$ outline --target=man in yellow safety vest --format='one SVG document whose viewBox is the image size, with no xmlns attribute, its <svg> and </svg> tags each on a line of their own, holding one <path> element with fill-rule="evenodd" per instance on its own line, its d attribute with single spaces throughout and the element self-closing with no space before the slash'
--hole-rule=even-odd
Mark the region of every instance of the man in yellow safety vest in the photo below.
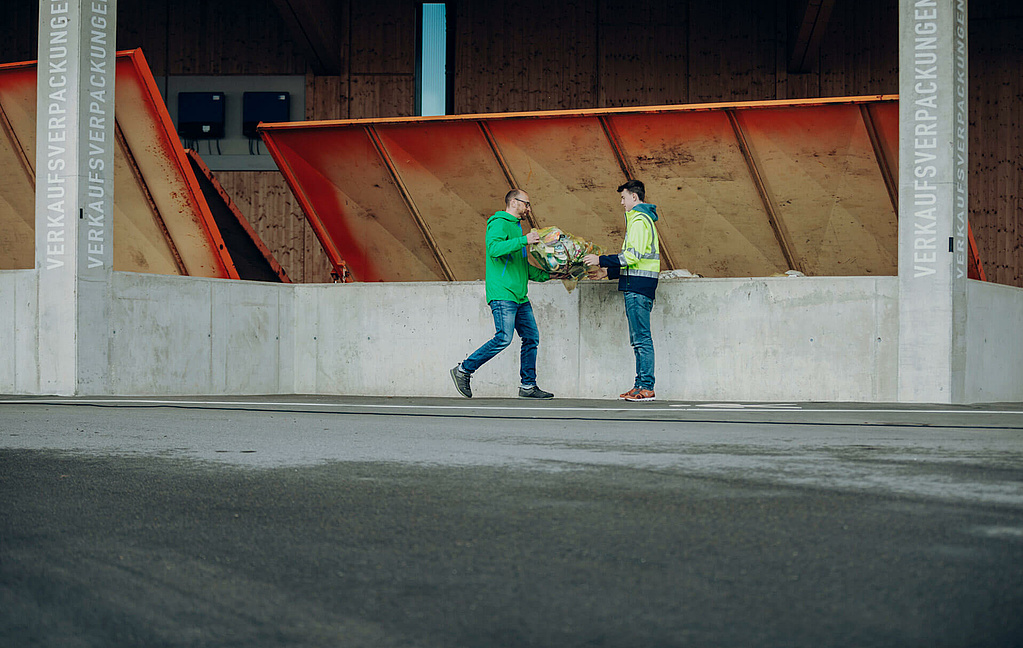
<svg viewBox="0 0 1023 648">
<path fill-rule="evenodd" d="M 659 240 L 655 224 L 658 219 L 655 205 L 645 203 L 645 186 L 640 180 L 630 180 L 617 188 L 626 211 L 626 234 L 621 253 L 617 255 L 586 255 L 583 260 L 589 266 L 600 266 L 597 278 L 618 278 L 618 290 L 623 292 L 630 337 L 636 360 L 636 377 L 633 389 L 620 395 L 620 398 L 630 401 L 651 401 L 655 399 L 654 384 L 654 350 L 650 327 L 650 315 L 655 297 L 660 269 Z"/>
</svg>

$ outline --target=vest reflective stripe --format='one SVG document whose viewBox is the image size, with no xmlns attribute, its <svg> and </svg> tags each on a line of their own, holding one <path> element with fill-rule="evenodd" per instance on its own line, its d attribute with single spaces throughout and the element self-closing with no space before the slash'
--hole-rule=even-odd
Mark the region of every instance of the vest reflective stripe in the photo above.
<svg viewBox="0 0 1023 648">
<path fill-rule="evenodd" d="M 655 259 L 659 260 L 661 256 L 657 253 L 645 254 L 641 254 L 637 252 L 634 248 L 629 248 L 623 251 L 627 252 L 631 252 L 633 256 L 642 259 Z M 624 255 L 618 255 L 622 260 L 624 265 Z"/>
<path fill-rule="evenodd" d="M 620 273 L 622 276 L 641 277 L 645 277 L 658 278 L 660 273 L 657 271 L 651 271 L 634 269 L 622 268 Z"/>
</svg>

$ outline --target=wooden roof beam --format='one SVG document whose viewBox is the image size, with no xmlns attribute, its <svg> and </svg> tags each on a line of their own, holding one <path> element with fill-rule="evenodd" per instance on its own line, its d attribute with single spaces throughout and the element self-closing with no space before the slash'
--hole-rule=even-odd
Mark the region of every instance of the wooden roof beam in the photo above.
<svg viewBox="0 0 1023 648">
<path fill-rule="evenodd" d="M 490 148 L 508 183 L 510 189 L 520 189 L 521 187 L 515 178 L 502 152 L 487 123 L 481 120 L 476 122 L 479 128 Z M 532 229 L 540 229 L 539 225 L 534 212 L 530 209 L 526 214 L 526 218 Z"/>
<path fill-rule="evenodd" d="M 626 181 L 635 179 L 635 175 L 633 166 L 630 160 L 626 155 L 620 139 L 614 129 L 613 125 L 606 116 L 600 116 L 598 119 L 604 133 L 615 157 L 626 178 Z M 673 256 L 663 240 L 659 240 L 659 251 L 669 270 L 673 270 L 677 268 L 673 260 Z"/>
<path fill-rule="evenodd" d="M 28 157 L 21 142 L 1 105 L 0 106 L 0 128 L 6 136 L 15 152 L 30 184 L 35 188 L 35 175 L 32 161 Z"/>
<path fill-rule="evenodd" d="M 375 128 L 367 125 L 364 129 L 396 187 L 399 191 L 413 219 L 438 263 L 446 281 L 456 281 L 456 278 L 437 241 L 432 234 L 426 221 L 396 167 L 391 156 Z"/>
<path fill-rule="evenodd" d="M 802 7 L 802 11 L 796 14 L 791 24 L 794 28 L 790 33 L 790 55 L 788 67 L 788 71 L 792 73 L 805 73 L 811 71 L 814 61 L 819 53 L 824 34 L 836 0 L 789 0 L 791 6 L 792 2 L 797 7 Z"/>
<path fill-rule="evenodd" d="M 733 109 L 725 110 L 733 130 L 740 151 L 745 161 L 755 188 L 760 198 L 769 222 L 774 231 L 780 248 L 790 270 L 797 270 L 805 273 L 805 269 L 797 257 L 788 228 L 784 224 L 768 190 L 757 161 L 750 147 L 739 115 Z"/>
</svg>

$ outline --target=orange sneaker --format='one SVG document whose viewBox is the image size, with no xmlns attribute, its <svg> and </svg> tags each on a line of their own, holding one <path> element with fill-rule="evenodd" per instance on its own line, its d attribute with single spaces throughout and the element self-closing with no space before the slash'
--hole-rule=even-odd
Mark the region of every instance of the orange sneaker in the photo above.
<svg viewBox="0 0 1023 648">
<path fill-rule="evenodd" d="M 651 390 L 637 389 L 634 393 L 625 395 L 625 400 L 633 402 L 650 401 L 655 400 L 655 392 Z"/>
<path fill-rule="evenodd" d="M 639 390 L 639 388 L 635 387 L 630 390 L 620 395 L 618 399 L 627 399 L 631 396 L 635 395 Z"/>
</svg>

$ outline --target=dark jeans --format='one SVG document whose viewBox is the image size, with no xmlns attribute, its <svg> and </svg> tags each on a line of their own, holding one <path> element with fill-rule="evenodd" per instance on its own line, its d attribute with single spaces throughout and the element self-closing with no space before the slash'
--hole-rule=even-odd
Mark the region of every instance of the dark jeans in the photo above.
<svg viewBox="0 0 1023 648">
<path fill-rule="evenodd" d="M 519 304 L 513 301 L 496 300 L 489 303 L 493 313 L 496 331 L 495 336 L 470 355 L 462 364 L 462 370 L 470 374 L 511 344 L 513 331 L 518 333 L 521 340 L 520 363 L 520 372 L 521 384 L 525 386 L 536 386 L 536 360 L 539 341 L 539 333 L 530 303 Z"/>
<path fill-rule="evenodd" d="M 654 390 L 654 350 L 650 327 L 650 315 L 653 304 L 653 300 L 643 295 L 631 292 L 625 292 L 624 297 L 626 314 L 629 326 L 630 342 L 634 350 L 636 361 L 636 378 L 634 387 L 649 390 Z"/>
</svg>

